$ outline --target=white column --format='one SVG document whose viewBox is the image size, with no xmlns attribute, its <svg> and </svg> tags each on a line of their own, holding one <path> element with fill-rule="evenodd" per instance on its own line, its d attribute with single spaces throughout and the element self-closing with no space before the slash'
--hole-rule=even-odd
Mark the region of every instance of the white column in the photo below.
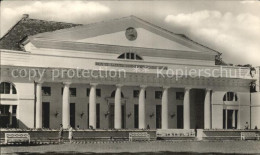
<svg viewBox="0 0 260 155">
<path fill-rule="evenodd" d="M 145 90 L 146 86 L 140 86 L 139 101 L 139 129 L 143 129 L 146 128 L 146 120 L 145 115 L 146 117 L 145 112 Z"/>
<path fill-rule="evenodd" d="M 42 83 L 37 83 L 36 86 L 36 128 L 42 128 Z"/>
<path fill-rule="evenodd" d="M 9 126 L 12 127 L 12 123 L 13 109 L 13 105 L 10 105 L 9 110 L 10 115 L 9 120 Z M 10 94 L 13 94 L 13 86 L 11 83 L 10 88 Z"/>
<path fill-rule="evenodd" d="M 183 105 L 184 103 L 183 110 L 184 108 L 184 113 L 182 114 L 184 114 L 183 118 L 184 116 L 184 129 L 190 129 L 190 88 L 185 88 L 184 102 Z"/>
<path fill-rule="evenodd" d="M 94 130 L 95 128 L 96 130 L 96 88 L 97 84 L 96 83 L 94 84 L 89 84 L 91 85 L 89 97 L 89 126 L 92 126 Z"/>
<path fill-rule="evenodd" d="M 162 121 L 162 129 L 168 129 L 168 88 L 170 87 L 163 87 L 162 102 L 161 100 L 162 104 L 161 102 L 162 110 L 162 115 L 161 113 Z"/>
<path fill-rule="evenodd" d="M 121 129 L 122 127 L 122 120 L 121 105 L 121 89 L 122 85 L 116 85 L 117 89 L 116 87 L 115 97 L 114 116 L 114 126 L 115 124 L 114 128 L 117 129 Z"/>
<path fill-rule="evenodd" d="M 210 109 L 210 102 L 211 104 L 210 99 L 210 94 L 211 90 L 207 89 L 206 88 L 206 93 L 204 103 L 204 129 L 210 129 L 211 127 L 210 128 L 211 124 L 211 120 Z"/>
<path fill-rule="evenodd" d="M 65 129 L 69 127 L 70 123 L 70 92 L 69 87 L 71 83 L 65 82 L 67 83 L 64 83 L 63 93 L 62 102 L 62 120 L 63 128 L 65 128 Z"/>
<path fill-rule="evenodd" d="M 10 115 L 9 120 L 9 126 L 12 127 L 12 120 L 13 112 L 12 114 L 13 110 L 13 105 L 10 105 L 9 110 Z"/>
</svg>

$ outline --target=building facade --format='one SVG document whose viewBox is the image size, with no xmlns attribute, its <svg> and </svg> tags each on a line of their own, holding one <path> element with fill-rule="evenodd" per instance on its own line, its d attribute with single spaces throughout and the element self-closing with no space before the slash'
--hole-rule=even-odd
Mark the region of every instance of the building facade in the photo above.
<svg viewBox="0 0 260 155">
<path fill-rule="evenodd" d="M 220 53 L 195 42 L 183 35 L 173 33 L 143 20 L 133 16 L 86 25 L 42 21 L 25 16 L 0 40 L 1 50 L 1 86 L 0 111 L 1 127 L 38 128 L 59 128 L 61 123 L 65 129 L 70 125 L 74 128 L 78 126 L 83 129 L 93 128 L 98 129 L 168 129 L 172 128 L 189 129 L 199 128 L 210 129 L 243 129 L 248 121 L 250 127 L 260 126 L 259 114 L 260 110 L 259 81 L 259 68 L 257 68 L 253 77 L 248 67 L 240 67 L 215 65 L 215 57 L 220 55 Z M 256 84 L 255 92 L 249 91 L 252 83 Z"/>
</svg>

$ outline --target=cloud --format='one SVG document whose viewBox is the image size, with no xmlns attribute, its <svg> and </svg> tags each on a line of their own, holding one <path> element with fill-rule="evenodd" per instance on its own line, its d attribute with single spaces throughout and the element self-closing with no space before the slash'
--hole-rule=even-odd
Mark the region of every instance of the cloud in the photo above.
<svg viewBox="0 0 260 155">
<path fill-rule="evenodd" d="M 46 1 L 48 2 L 40 1 L 34 1 L 28 3 L 28 2 L 23 5 L 17 6 L 12 7 L 7 5 L 2 5 L 1 8 L 1 31 L 2 29 L 1 35 L 3 35 L 10 26 L 15 24 L 15 22 L 21 18 L 22 14 L 29 14 L 32 18 L 34 17 L 38 19 L 52 20 L 57 21 L 74 22 L 78 23 L 78 21 L 84 22 L 83 21 L 87 21 L 90 19 L 92 19 L 102 15 L 105 15 L 111 12 L 110 8 L 97 2 L 77 1 Z"/>
<path fill-rule="evenodd" d="M 46 2 L 41 1 L 37 1 L 32 4 L 24 5 L 13 8 L 4 8 L 3 12 L 3 15 L 9 15 L 11 14 L 12 16 L 17 15 L 21 15 L 22 13 L 33 14 L 41 14 L 44 12 L 49 15 L 55 15 L 59 14 L 65 18 L 69 16 L 82 15 L 91 16 L 95 16 L 101 14 L 105 14 L 110 12 L 110 8 L 97 2 L 93 2 L 75 1 L 62 1 L 64 2 L 59 1 L 55 1 L 51 2 L 52 1 Z"/>
<path fill-rule="evenodd" d="M 260 66 L 260 46 L 259 42 L 260 38 L 260 18 L 251 14 L 247 13 L 242 13 L 237 15 L 227 12 L 223 14 L 218 11 L 213 11 L 205 10 L 203 11 L 199 11 L 188 14 L 184 14 L 170 15 L 166 16 L 165 21 L 173 26 L 177 30 L 187 35 L 192 39 L 201 43 L 209 47 L 219 51 L 223 53 L 223 58 L 228 62 L 238 64 L 251 64 L 255 65 Z"/>
<path fill-rule="evenodd" d="M 239 2 L 242 4 L 252 4 L 256 2 L 256 0 L 244 0 Z"/>
</svg>

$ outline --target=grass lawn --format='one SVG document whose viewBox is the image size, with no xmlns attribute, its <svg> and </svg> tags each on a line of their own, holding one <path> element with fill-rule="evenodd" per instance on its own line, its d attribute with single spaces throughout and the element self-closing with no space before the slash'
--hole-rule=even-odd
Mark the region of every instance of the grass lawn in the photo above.
<svg viewBox="0 0 260 155">
<path fill-rule="evenodd" d="M 23 146 L 7 146 L 1 147 L 1 154 L 63 154 L 73 154 L 71 153 L 80 154 L 94 154 L 94 152 L 98 154 L 105 153 L 109 153 L 113 154 L 117 153 L 132 154 L 200 154 L 198 153 L 215 154 L 229 153 L 231 154 L 235 153 L 240 154 L 260 154 L 260 141 L 174 141 L 170 142 L 162 141 L 154 141 L 150 142 L 136 142 L 114 143 L 105 143 L 95 144 L 91 143 L 83 144 L 70 144 L 70 143 L 51 145 Z"/>
</svg>

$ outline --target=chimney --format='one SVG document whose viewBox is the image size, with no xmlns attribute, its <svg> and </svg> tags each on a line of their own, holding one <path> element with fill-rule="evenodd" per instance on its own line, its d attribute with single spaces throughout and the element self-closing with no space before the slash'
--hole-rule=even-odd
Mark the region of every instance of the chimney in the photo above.
<svg viewBox="0 0 260 155">
<path fill-rule="evenodd" d="M 29 16 L 29 14 L 24 14 L 23 13 L 22 18 L 28 18 Z"/>
</svg>

